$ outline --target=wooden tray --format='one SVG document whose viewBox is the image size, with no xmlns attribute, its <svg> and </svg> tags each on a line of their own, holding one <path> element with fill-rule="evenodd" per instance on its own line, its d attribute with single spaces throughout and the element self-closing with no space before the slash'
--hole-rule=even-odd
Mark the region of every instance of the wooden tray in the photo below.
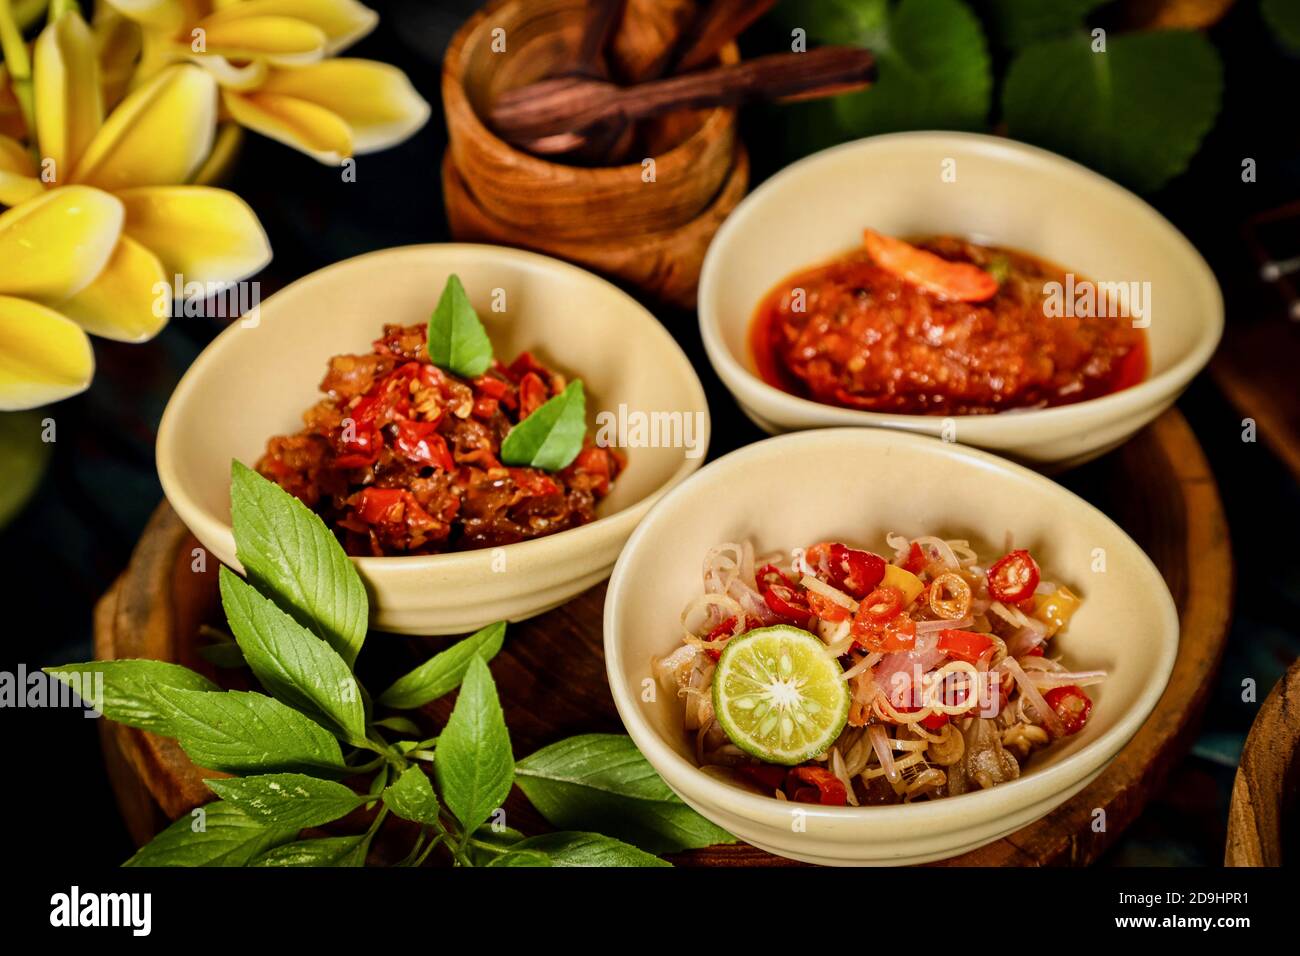
<svg viewBox="0 0 1300 956">
<path fill-rule="evenodd" d="M 1181 414 L 1172 410 L 1122 448 L 1068 475 L 1065 483 L 1106 510 L 1143 546 L 1165 576 L 1181 614 L 1182 638 L 1171 682 L 1148 722 L 1094 783 L 1048 816 L 999 841 L 941 865 L 1013 865 L 1086 864 L 1098 858 L 1134 820 L 1191 743 L 1224 646 L 1233 588 L 1229 540 L 1218 492 L 1201 449 Z M 511 628 L 505 647 L 492 664 L 517 756 L 574 733 L 621 731 L 605 678 L 600 620 L 605 591 L 602 584 L 556 610 Z M 165 502 L 156 511 L 125 573 L 97 606 L 96 657 L 149 657 L 180 662 L 215 677 L 216 673 L 197 653 L 197 627 L 217 614 L 215 560 L 201 574 L 191 570 L 192 550 L 198 545 Z M 197 770 L 172 741 L 103 720 L 101 730 L 110 776 L 133 839 L 142 844 L 167 822 L 210 798 Z M 361 660 L 365 667 L 395 676 L 442 642 L 437 639 L 407 639 L 373 635 Z M 772 865 L 786 862 L 745 844 L 684 853 L 674 858 L 677 863 L 707 865 Z M 528 833 L 545 825 L 516 790 L 506 805 L 513 824 Z M 1093 832 L 1096 808 L 1106 809 L 1106 830 Z M 447 701 L 429 707 L 431 717 L 446 719 Z M 223 671 L 219 679 L 228 684 L 242 672 Z"/>
</svg>

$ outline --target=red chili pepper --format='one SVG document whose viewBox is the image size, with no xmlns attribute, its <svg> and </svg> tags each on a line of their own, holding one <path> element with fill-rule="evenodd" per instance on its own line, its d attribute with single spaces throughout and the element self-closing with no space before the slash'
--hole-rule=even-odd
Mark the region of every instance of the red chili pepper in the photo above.
<svg viewBox="0 0 1300 956">
<path fill-rule="evenodd" d="M 546 379 L 550 378 L 550 371 L 536 359 L 531 352 L 524 351 L 507 367 L 506 372 L 511 379 L 519 383 L 528 372 L 534 372 Z"/>
<path fill-rule="evenodd" d="M 444 438 L 436 432 L 437 423 L 403 419 L 396 423 L 397 435 L 395 446 L 396 451 L 409 460 L 418 462 L 450 472 L 455 468 L 452 456 Z"/>
<path fill-rule="evenodd" d="M 940 632 L 937 648 L 945 652 L 950 656 L 972 664 L 977 664 L 979 660 L 994 644 L 992 638 L 987 635 L 975 632 L 953 629 L 946 629 Z"/>
<path fill-rule="evenodd" d="M 756 572 L 757 585 L 760 591 L 773 584 L 781 584 L 792 589 L 796 588 L 795 583 L 782 571 L 776 565 L 769 563 L 759 567 Z"/>
<path fill-rule="evenodd" d="M 475 397 L 472 413 L 474 417 L 480 420 L 485 421 L 489 420 L 494 417 L 499 409 L 500 402 L 497 399 L 485 396 Z"/>
<path fill-rule="evenodd" d="M 870 552 L 849 548 L 843 544 L 832 543 L 830 549 L 829 573 L 831 578 L 831 584 L 860 600 L 871 592 L 884 578 L 886 563 L 883 558 Z"/>
<path fill-rule="evenodd" d="M 739 773 L 764 790 L 771 791 L 782 787 L 789 772 L 786 767 L 764 764 L 743 764 L 736 768 Z"/>
<path fill-rule="evenodd" d="M 537 497 L 556 494 L 561 491 L 560 487 L 550 476 L 539 470 L 531 468 L 510 468 L 509 472 L 512 480 L 525 497 Z"/>
<path fill-rule="evenodd" d="M 1083 690 L 1075 684 L 1050 689 L 1043 694 L 1046 703 L 1052 708 L 1063 723 L 1066 735 L 1072 735 L 1083 729 L 1089 717 L 1092 705 L 1091 700 Z"/>
<path fill-rule="evenodd" d="M 530 371 L 523 376 L 519 383 L 519 416 L 521 420 L 529 415 L 547 401 L 547 389 L 541 377 L 535 372 Z"/>
<path fill-rule="evenodd" d="M 368 466 L 377 461 L 380 452 L 384 445 L 383 434 L 369 421 L 354 419 L 350 427 L 346 425 L 340 429 L 337 441 L 337 454 L 333 465 L 338 468 L 356 468 Z"/>
<path fill-rule="evenodd" d="M 949 715 L 941 712 L 934 712 L 920 721 L 921 725 L 927 729 L 933 731 L 939 730 L 950 721 Z"/>
<path fill-rule="evenodd" d="M 595 491 L 602 496 L 608 494 L 614 471 L 614 467 L 611 454 L 607 449 L 588 445 L 579 454 L 571 467 L 575 473 L 582 473 L 596 478 Z"/>
<path fill-rule="evenodd" d="M 395 512 L 398 506 L 405 506 L 408 498 L 412 498 L 409 492 L 399 489 L 369 487 L 360 491 L 359 500 L 355 507 L 355 512 L 360 519 L 368 524 L 380 524 L 397 522 L 400 518 Z"/>
<path fill-rule="evenodd" d="M 867 625 L 882 626 L 892 620 L 904 609 L 904 593 L 898 588 L 886 585 L 875 589 L 860 602 L 857 618 Z"/>
<path fill-rule="evenodd" d="M 772 612 L 795 626 L 805 629 L 811 625 L 812 612 L 804 593 L 783 584 L 772 584 L 762 591 L 764 601 Z"/>
<path fill-rule="evenodd" d="M 851 615 L 849 609 L 835 601 L 823 596 L 815 591 L 809 590 L 806 594 L 810 608 L 817 618 L 823 621 L 835 623 L 849 619 Z"/>
<path fill-rule="evenodd" d="M 918 543 L 912 541 L 908 554 L 901 567 L 913 574 L 918 574 L 925 569 L 928 562 L 924 551 Z"/>
<path fill-rule="evenodd" d="M 737 618 L 731 615 L 723 621 L 706 635 L 705 640 L 710 643 L 725 637 L 733 636 Z M 722 651 L 714 648 L 706 648 L 705 652 L 714 662 L 719 661 Z"/>
<path fill-rule="evenodd" d="M 996 599 L 1006 604 L 1015 604 L 1032 596 L 1040 580 L 1040 572 L 1038 566 L 1028 551 L 1022 549 L 1010 552 L 991 566 L 987 573 L 989 593 Z"/>
<path fill-rule="evenodd" d="M 856 642 L 865 649 L 888 653 L 911 649 L 915 642 L 916 632 L 915 621 L 903 613 L 904 596 L 900 589 L 890 586 L 883 586 L 875 589 L 861 602 L 851 630 Z"/>
<path fill-rule="evenodd" d="M 847 802 L 847 792 L 843 782 L 830 771 L 817 767 L 798 767 L 789 773 L 791 778 L 812 784 L 817 788 L 818 796 L 818 802 L 822 805 L 844 806 Z"/>
<path fill-rule="evenodd" d="M 500 401 L 509 397 L 513 391 L 511 384 L 503 379 L 490 375 L 484 374 L 474 380 L 473 385 L 474 389 L 486 396 Z"/>
</svg>

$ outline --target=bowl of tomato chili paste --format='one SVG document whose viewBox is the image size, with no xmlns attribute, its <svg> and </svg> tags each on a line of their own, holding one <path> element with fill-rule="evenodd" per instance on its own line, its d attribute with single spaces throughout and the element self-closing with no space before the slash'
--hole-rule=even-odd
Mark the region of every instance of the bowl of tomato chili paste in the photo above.
<svg viewBox="0 0 1300 956">
<path fill-rule="evenodd" d="M 714 239 L 702 269 L 699 308 L 702 335 L 710 360 L 745 412 L 769 433 L 844 425 L 893 428 L 926 433 L 992 450 L 1041 468 L 1059 469 L 1081 463 L 1123 442 L 1172 403 L 1209 360 L 1223 329 L 1222 297 L 1212 272 L 1191 244 L 1149 205 L 1114 183 L 1056 154 L 992 136 L 923 132 L 872 137 L 815 154 L 783 170 L 745 199 Z"/>
<path fill-rule="evenodd" d="M 397 633 L 462 633 L 498 620 L 527 618 L 564 602 L 607 576 L 625 540 L 655 500 L 698 467 L 707 448 L 709 419 L 703 389 L 686 356 L 652 314 L 611 284 L 579 268 L 537 254 L 491 246 L 448 244 L 396 248 L 345 260 L 303 278 L 262 303 L 257 315 L 231 324 L 195 361 L 169 400 L 157 437 L 157 465 L 167 499 L 200 542 L 224 562 L 238 568 L 230 519 L 231 461 L 240 461 L 295 496 L 315 512 L 352 556 L 371 594 L 372 626 Z M 690 423 L 690 429 L 659 429 L 656 441 L 632 441 L 639 433 L 600 425 L 640 416 Z"/>
</svg>

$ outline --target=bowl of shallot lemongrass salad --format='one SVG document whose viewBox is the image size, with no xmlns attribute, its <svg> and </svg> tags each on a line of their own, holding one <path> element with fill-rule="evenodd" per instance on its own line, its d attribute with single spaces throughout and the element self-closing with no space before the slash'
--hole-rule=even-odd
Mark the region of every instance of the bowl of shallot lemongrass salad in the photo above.
<svg viewBox="0 0 1300 956">
<path fill-rule="evenodd" d="M 682 644 L 652 662 L 656 679 L 684 702 L 682 732 L 689 735 L 700 768 L 780 800 L 834 806 L 866 806 L 918 802 L 992 788 L 1018 777 L 1035 755 L 1082 731 L 1093 712 L 1089 689 L 1105 681 L 1106 670 L 1074 668 L 1054 650 L 1053 639 L 1065 630 L 1083 599 L 1009 539 L 999 553 L 978 553 L 967 541 L 930 533 L 912 537 L 890 532 L 880 553 L 838 541 L 824 541 L 776 555 L 758 555 L 749 541 L 719 543 L 704 555 L 701 588 L 681 612 Z"/>
</svg>

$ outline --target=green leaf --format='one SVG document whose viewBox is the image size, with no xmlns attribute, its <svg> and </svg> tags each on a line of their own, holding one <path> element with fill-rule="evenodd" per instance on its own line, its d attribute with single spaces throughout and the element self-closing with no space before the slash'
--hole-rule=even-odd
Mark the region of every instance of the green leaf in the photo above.
<svg viewBox="0 0 1300 956">
<path fill-rule="evenodd" d="M 33 411 L 0 414 L 0 529 L 9 523 L 18 513 L 38 487 L 48 464 L 54 443 L 44 441 L 42 421 L 47 413 Z"/>
<path fill-rule="evenodd" d="M 434 769 L 443 799 L 466 831 L 474 831 L 503 803 L 511 788 L 514 766 L 508 734 L 494 684 L 487 664 L 476 655 L 469 662 L 456 704 L 439 738 Z"/>
<path fill-rule="evenodd" d="M 403 819 L 425 824 L 436 824 L 439 819 L 439 804 L 428 777 L 419 767 L 408 767 L 394 783 L 386 788 L 383 794 L 383 800 L 392 812 Z"/>
<path fill-rule="evenodd" d="M 987 126 L 993 83 L 990 57 L 979 21 L 961 0 L 904 0 L 892 4 L 886 0 L 812 0 L 806 3 L 785 4 L 779 11 L 787 26 L 803 26 L 811 37 L 826 42 L 864 46 L 872 50 L 877 59 L 877 81 L 868 89 L 823 100 L 781 105 L 773 117 L 785 130 L 785 138 L 793 155 L 803 155 L 851 138 L 903 130 L 930 129 L 982 130 Z"/>
<path fill-rule="evenodd" d="M 1222 68 L 1217 51 L 1202 34 L 1182 31 L 1162 31 L 1115 36 L 1108 40 L 1106 51 L 1094 53 L 1087 37 L 1040 43 L 1024 50 L 1010 66 L 1004 89 L 1003 109 L 1009 135 L 1068 155 L 1140 191 L 1153 191 L 1184 170 L 1217 117 L 1222 91 Z"/>
<path fill-rule="evenodd" d="M 544 868 L 552 866 L 550 858 L 542 851 L 511 850 L 488 861 L 485 866 L 492 867 L 513 867 Z"/>
<path fill-rule="evenodd" d="M 586 433 L 585 396 L 582 381 L 574 379 L 559 395 L 554 396 L 513 427 L 508 433 L 501 446 L 501 461 L 507 465 L 523 467 L 529 466 L 557 472 L 572 463 L 582 448 Z"/>
<path fill-rule="evenodd" d="M 45 668 L 44 672 L 75 687 L 70 675 L 103 675 L 102 711 L 105 716 L 120 723 L 167 736 L 172 736 L 168 720 L 160 711 L 154 692 L 155 688 L 164 687 L 203 692 L 217 692 L 221 689 L 208 679 L 180 665 L 145 659 L 122 659 L 72 664 Z"/>
<path fill-rule="evenodd" d="M 295 838 L 299 830 L 295 827 L 268 826 L 250 817 L 235 807 L 217 800 L 179 818 L 133 855 L 124 865 L 134 867 L 207 866 L 236 867 L 246 865 L 249 861 L 270 849 Z"/>
<path fill-rule="evenodd" d="M 491 660 L 502 646 L 507 623 L 502 621 L 489 625 L 434 656 L 396 681 L 380 695 L 377 702 L 384 706 L 402 709 L 417 708 L 450 692 L 460 684 L 471 660 L 476 657 L 486 661 Z"/>
<path fill-rule="evenodd" d="M 671 791 L 626 735 L 592 734 L 569 738 L 545 748 L 520 761 L 516 767 L 516 782 L 543 816 L 557 829 L 591 829 L 614 836 L 655 854 L 734 842 L 735 838 L 698 815 Z"/>
<path fill-rule="evenodd" d="M 232 519 L 238 557 L 252 582 L 303 625 L 328 643 L 352 666 L 365 639 L 368 623 L 368 599 L 359 575 L 339 543 L 320 518 L 294 497 L 236 460 L 232 462 Z"/>
<path fill-rule="evenodd" d="M 302 828 L 320 826 L 345 816 L 363 803 L 367 799 L 339 783 L 301 774 L 286 773 L 261 775 L 242 778 L 209 778 L 204 783 L 228 804 L 236 807 L 252 818 L 268 825 Z"/>
<path fill-rule="evenodd" d="M 338 742 L 331 734 L 305 716 L 273 699 L 257 693 L 236 691 L 210 693 L 159 687 L 154 691 L 160 710 L 167 718 L 171 733 L 195 763 L 208 769 L 240 774 L 251 772 L 272 773 L 281 772 L 342 771 L 344 764 Z"/>
<path fill-rule="evenodd" d="M 527 839 L 516 844 L 505 854 L 489 865 L 536 865 L 528 862 L 502 862 L 518 854 L 529 856 L 539 854 L 547 861 L 544 865 L 563 867 L 670 867 L 668 862 L 624 842 L 601 834 L 569 831 L 553 833 Z"/>
<path fill-rule="evenodd" d="M 1261 0 L 1261 12 L 1264 19 L 1282 44 L 1293 53 L 1300 53 L 1300 5 L 1293 0 Z"/>
<path fill-rule="evenodd" d="M 420 734 L 420 727 L 413 721 L 403 716 L 392 716 L 378 720 L 372 721 L 372 726 L 390 729 L 397 732 L 414 736 Z"/>
<path fill-rule="evenodd" d="M 357 836 L 319 838 L 293 842 L 275 848 L 252 861 L 251 865 L 257 867 L 364 867 L 372 835 L 368 833 Z"/>
<path fill-rule="evenodd" d="M 449 277 L 429 323 L 427 341 L 428 354 L 436 366 L 468 378 L 474 378 L 484 373 L 492 362 L 493 349 L 484 326 L 472 306 L 458 276 L 454 274 Z"/>
<path fill-rule="evenodd" d="M 357 680 L 345 662 L 331 646 L 318 638 L 224 565 L 219 571 L 220 593 L 229 624 L 248 664 L 260 682 L 274 697 L 306 714 L 355 744 L 365 739 L 365 711 Z"/>
<path fill-rule="evenodd" d="M 1019 49 L 1040 40 L 1059 38 L 1084 28 L 1087 15 L 1110 0 L 989 0 L 985 0 L 991 32 L 1007 49 Z"/>
</svg>

